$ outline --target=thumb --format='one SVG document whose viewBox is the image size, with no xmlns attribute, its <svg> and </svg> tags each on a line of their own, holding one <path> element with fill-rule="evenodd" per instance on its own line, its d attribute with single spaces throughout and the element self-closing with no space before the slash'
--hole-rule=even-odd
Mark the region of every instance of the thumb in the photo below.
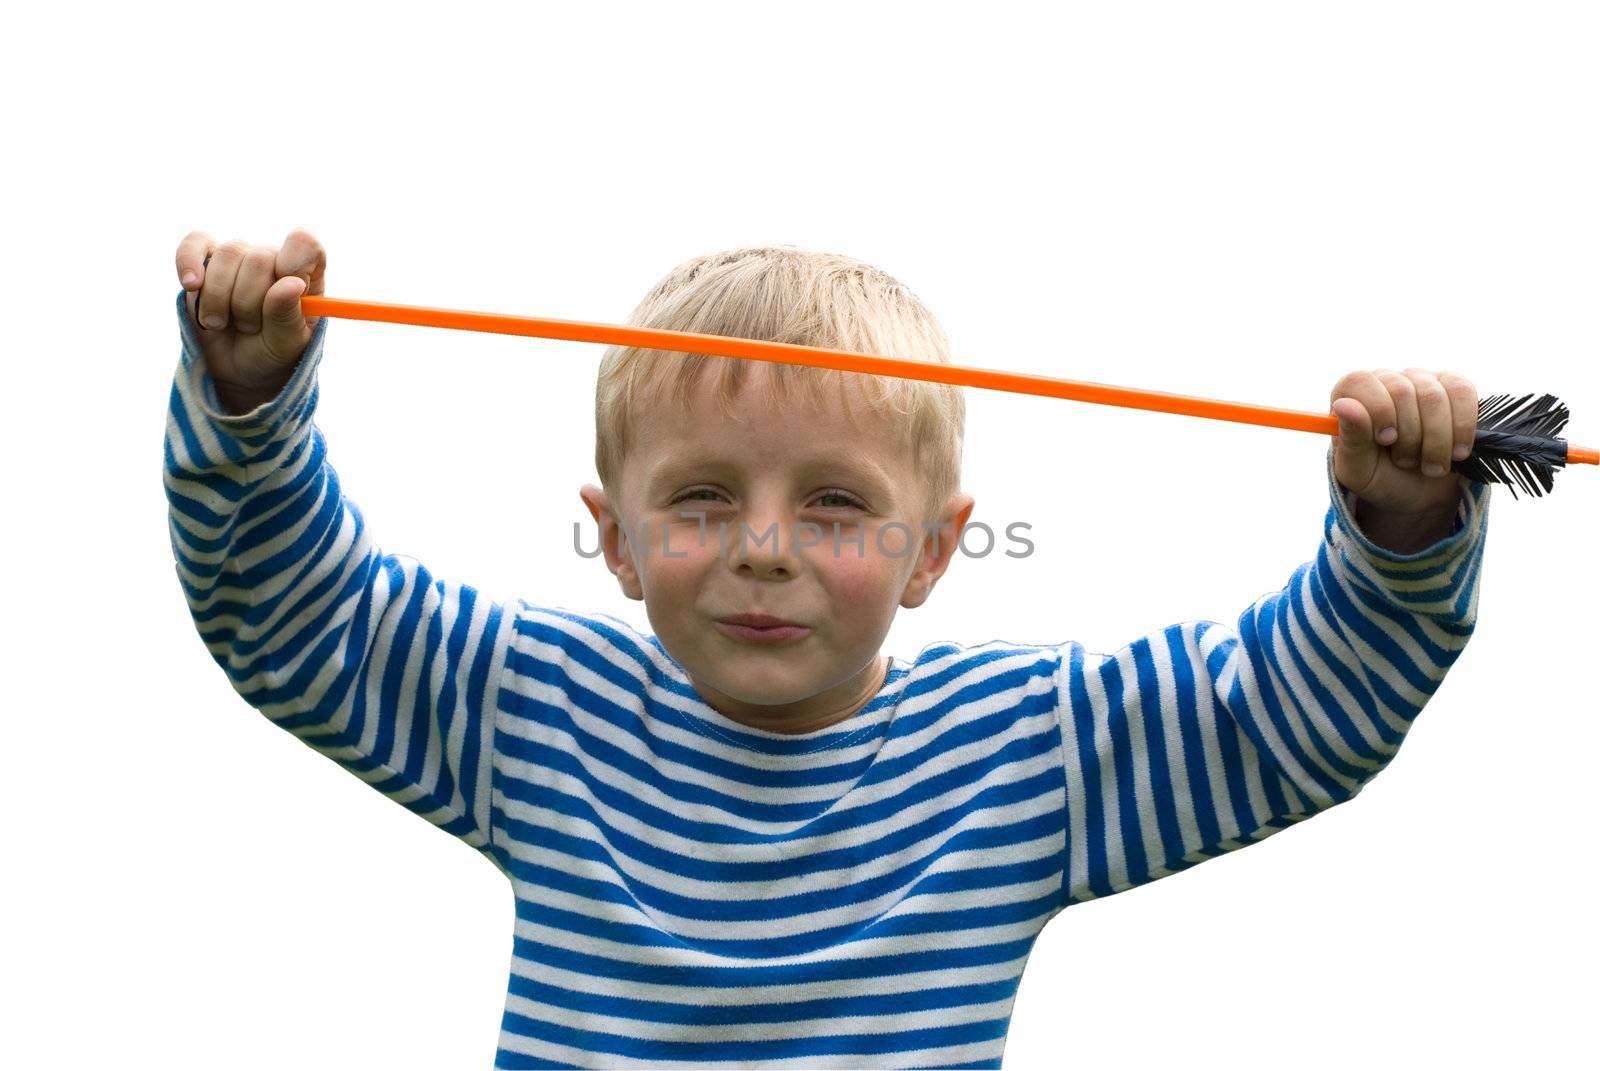
<svg viewBox="0 0 1600 1071">
<path fill-rule="evenodd" d="M 286 364 L 295 364 L 312 332 L 301 310 L 300 300 L 307 288 L 307 283 L 298 276 L 285 276 L 272 285 L 264 296 L 262 332 L 263 341 L 267 348 L 277 359 Z"/>
<path fill-rule="evenodd" d="M 1378 447 L 1374 438 L 1372 420 L 1365 406 L 1353 397 L 1341 397 L 1331 404 L 1333 413 L 1338 419 L 1339 427 L 1334 448 L 1334 469 L 1336 479 L 1346 487 L 1357 491 L 1368 486 L 1378 465 Z"/>
</svg>

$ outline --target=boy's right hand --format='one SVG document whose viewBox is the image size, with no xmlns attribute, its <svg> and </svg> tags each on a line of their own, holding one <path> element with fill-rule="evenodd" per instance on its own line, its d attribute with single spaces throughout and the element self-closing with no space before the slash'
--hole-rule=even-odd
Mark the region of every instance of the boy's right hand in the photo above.
<svg viewBox="0 0 1600 1071">
<path fill-rule="evenodd" d="M 320 317 L 304 318 L 299 305 L 304 293 L 322 295 L 326 258 L 322 245 L 304 229 L 291 231 L 281 248 L 254 246 L 235 239 L 218 245 L 208 234 L 194 230 L 181 241 L 176 252 L 176 271 L 186 294 L 186 308 L 200 326 L 195 330 L 219 398 L 232 414 L 244 413 L 277 396 L 293 374 Z"/>
</svg>

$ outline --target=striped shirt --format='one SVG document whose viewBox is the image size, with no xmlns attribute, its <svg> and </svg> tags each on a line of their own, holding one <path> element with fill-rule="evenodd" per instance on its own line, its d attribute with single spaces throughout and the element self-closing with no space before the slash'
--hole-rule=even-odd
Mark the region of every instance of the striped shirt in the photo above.
<svg viewBox="0 0 1600 1071">
<path fill-rule="evenodd" d="M 998 1068 L 1020 976 L 1040 929 L 1066 906 L 1134 887 L 1259 840 L 1350 798 L 1388 762 L 1473 631 L 1489 486 L 1466 481 L 1455 532 L 1424 552 L 1399 556 L 1368 541 L 1328 463 L 1329 506 L 1316 556 L 1229 626 L 1206 621 L 1176 623 L 1104 656 L 1076 644 L 936 643 L 892 664 L 878 695 L 845 722 L 794 736 L 746 728 L 706 704 L 659 640 L 610 615 L 489 597 L 378 547 L 340 485 L 313 417 L 327 317 L 280 396 L 245 415 L 221 408 L 179 293 L 181 356 L 170 398 L 163 470 L 176 572 L 203 643 L 242 697 L 268 718 L 408 809 L 479 850 L 512 884 L 516 905 L 513 953 L 495 1067 Z"/>
</svg>

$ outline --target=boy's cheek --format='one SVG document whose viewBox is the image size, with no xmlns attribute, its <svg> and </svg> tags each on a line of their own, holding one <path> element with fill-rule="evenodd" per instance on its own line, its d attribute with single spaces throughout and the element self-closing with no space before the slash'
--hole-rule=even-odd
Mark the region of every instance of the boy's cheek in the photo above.
<svg viewBox="0 0 1600 1071">
<path fill-rule="evenodd" d="M 836 558 L 831 547 L 818 547 L 817 567 L 825 573 L 830 595 L 843 612 L 869 612 L 889 599 L 897 576 L 904 572 L 903 563 L 896 559 L 877 554 L 870 548 L 864 557 L 858 558 L 856 547 L 844 546 Z"/>
</svg>

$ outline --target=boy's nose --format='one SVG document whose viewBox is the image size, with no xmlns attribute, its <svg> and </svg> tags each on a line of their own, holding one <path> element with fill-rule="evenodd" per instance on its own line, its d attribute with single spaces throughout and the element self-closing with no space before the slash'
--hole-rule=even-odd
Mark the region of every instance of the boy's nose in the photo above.
<svg viewBox="0 0 1600 1071">
<path fill-rule="evenodd" d="M 799 564 L 795 553 L 793 524 L 773 512 L 761 516 L 749 515 L 740 522 L 728 542 L 727 559 L 731 568 L 738 572 L 752 572 L 759 576 L 773 575 L 793 575 Z"/>
</svg>

